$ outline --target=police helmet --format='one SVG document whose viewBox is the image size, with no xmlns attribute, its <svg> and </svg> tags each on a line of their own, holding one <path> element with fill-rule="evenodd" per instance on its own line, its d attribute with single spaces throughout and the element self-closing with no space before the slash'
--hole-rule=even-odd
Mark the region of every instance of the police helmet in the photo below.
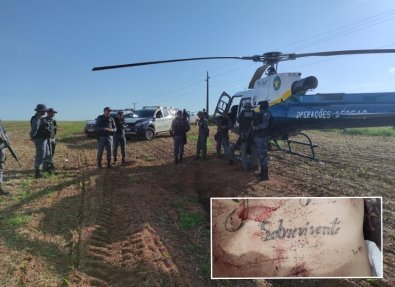
<svg viewBox="0 0 395 287">
<path fill-rule="evenodd" d="M 45 112 L 49 110 L 47 108 L 46 105 L 42 104 L 38 104 L 35 109 L 35 111 L 40 112 Z"/>
</svg>

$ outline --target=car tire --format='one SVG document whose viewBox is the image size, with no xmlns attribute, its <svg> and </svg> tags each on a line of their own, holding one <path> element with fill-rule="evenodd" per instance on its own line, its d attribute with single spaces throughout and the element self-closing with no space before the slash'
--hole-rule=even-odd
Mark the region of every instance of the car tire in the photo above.
<svg viewBox="0 0 395 287">
<path fill-rule="evenodd" d="M 155 132 L 153 128 L 150 127 L 146 129 L 145 134 L 145 139 L 148 140 L 153 140 L 155 137 Z"/>
</svg>

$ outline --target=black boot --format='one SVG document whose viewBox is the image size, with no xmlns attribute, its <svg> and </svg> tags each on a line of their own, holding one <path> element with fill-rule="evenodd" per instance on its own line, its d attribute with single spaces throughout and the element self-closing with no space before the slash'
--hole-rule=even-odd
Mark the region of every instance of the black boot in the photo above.
<svg viewBox="0 0 395 287">
<path fill-rule="evenodd" d="M 122 165 L 124 165 L 128 162 L 125 160 L 125 157 L 122 157 L 122 163 L 121 161 Z"/>
<path fill-rule="evenodd" d="M 179 163 L 182 163 L 183 158 L 183 154 L 182 153 L 179 157 Z"/>
<path fill-rule="evenodd" d="M 178 164 L 179 162 L 178 157 L 175 157 L 175 164 Z"/>
<path fill-rule="evenodd" d="M 101 161 L 99 161 L 98 160 L 97 165 L 100 170 L 102 168 L 102 164 Z"/>
<path fill-rule="evenodd" d="M 0 195 L 8 195 L 9 193 L 3 190 L 5 189 L 2 188 L 2 184 L 0 182 Z"/>
<path fill-rule="evenodd" d="M 108 160 L 107 163 L 107 168 L 112 168 L 111 164 L 111 160 Z"/>
<path fill-rule="evenodd" d="M 50 175 L 52 172 L 49 166 L 47 165 L 46 165 L 44 166 L 43 167 L 42 171 L 44 172 L 48 172 Z"/>
<path fill-rule="evenodd" d="M 261 167 L 261 171 L 260 172 L 257 176 L 258 180 L 262 181 L 266 181 L 269 180 L 268 173 L 268 169 L 266 168 Z"/>
<path fill-rule="evenodd" d="M 35 170 L 35 177 L 36 179 L 40 178 L 44 177 L 43 176 L 39 169 L 37 170 Z"/>
<path fill-rule="evenodd" d="M 117 157 L 115 155 L 114 158 L 113 163 L 116 164 L 117 162 Z"/>
<path fill-rule="evenodd" d="M 263 180 L 269 180 L 268 171 L 267 167 L 264 171 L 263 178 Z"/>
</svg>

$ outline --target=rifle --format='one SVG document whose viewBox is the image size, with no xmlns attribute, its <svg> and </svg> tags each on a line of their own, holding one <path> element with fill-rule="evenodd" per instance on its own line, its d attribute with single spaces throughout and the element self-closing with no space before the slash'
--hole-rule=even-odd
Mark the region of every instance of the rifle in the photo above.
<svg viewBox="0 0 395 287">
<path fill-rule="evenodd" d="M 10 144 L 9 138 L 6 130 L 4 126 L 3 126 L 0 121 L 0 147 L 3 146 L 3 147 L 8 149 L 10 152 L 12 156 L 18 163 L 21 168 L 22 166 L 15 151 L 13 149 Z"/>
</svg>

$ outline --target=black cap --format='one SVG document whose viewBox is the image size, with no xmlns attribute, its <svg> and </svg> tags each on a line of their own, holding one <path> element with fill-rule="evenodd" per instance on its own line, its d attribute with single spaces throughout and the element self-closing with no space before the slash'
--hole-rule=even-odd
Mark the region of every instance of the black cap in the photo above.
<svg viewBox="0 0 395 287">
<path fill-rule="evenodd" d="M 53 108 L 50 108 L 46 111 L 49 112 L 54 113 L 58 113 L 56 112 L 58 111 Z"/>
<path fill-rule="evenodd" d="M 42 104 L 38 104 L 35 109 L 35 111 L 40 112 L 47 112 L 48 109 L 47 109 L 46 105 Z"/>
<path fill-rule="evenodd" d="M 105 111 L 110 111 L 111 112 L 112 111 L 110 107 L 106 107 L 102 110 Z"/>
</svg>

